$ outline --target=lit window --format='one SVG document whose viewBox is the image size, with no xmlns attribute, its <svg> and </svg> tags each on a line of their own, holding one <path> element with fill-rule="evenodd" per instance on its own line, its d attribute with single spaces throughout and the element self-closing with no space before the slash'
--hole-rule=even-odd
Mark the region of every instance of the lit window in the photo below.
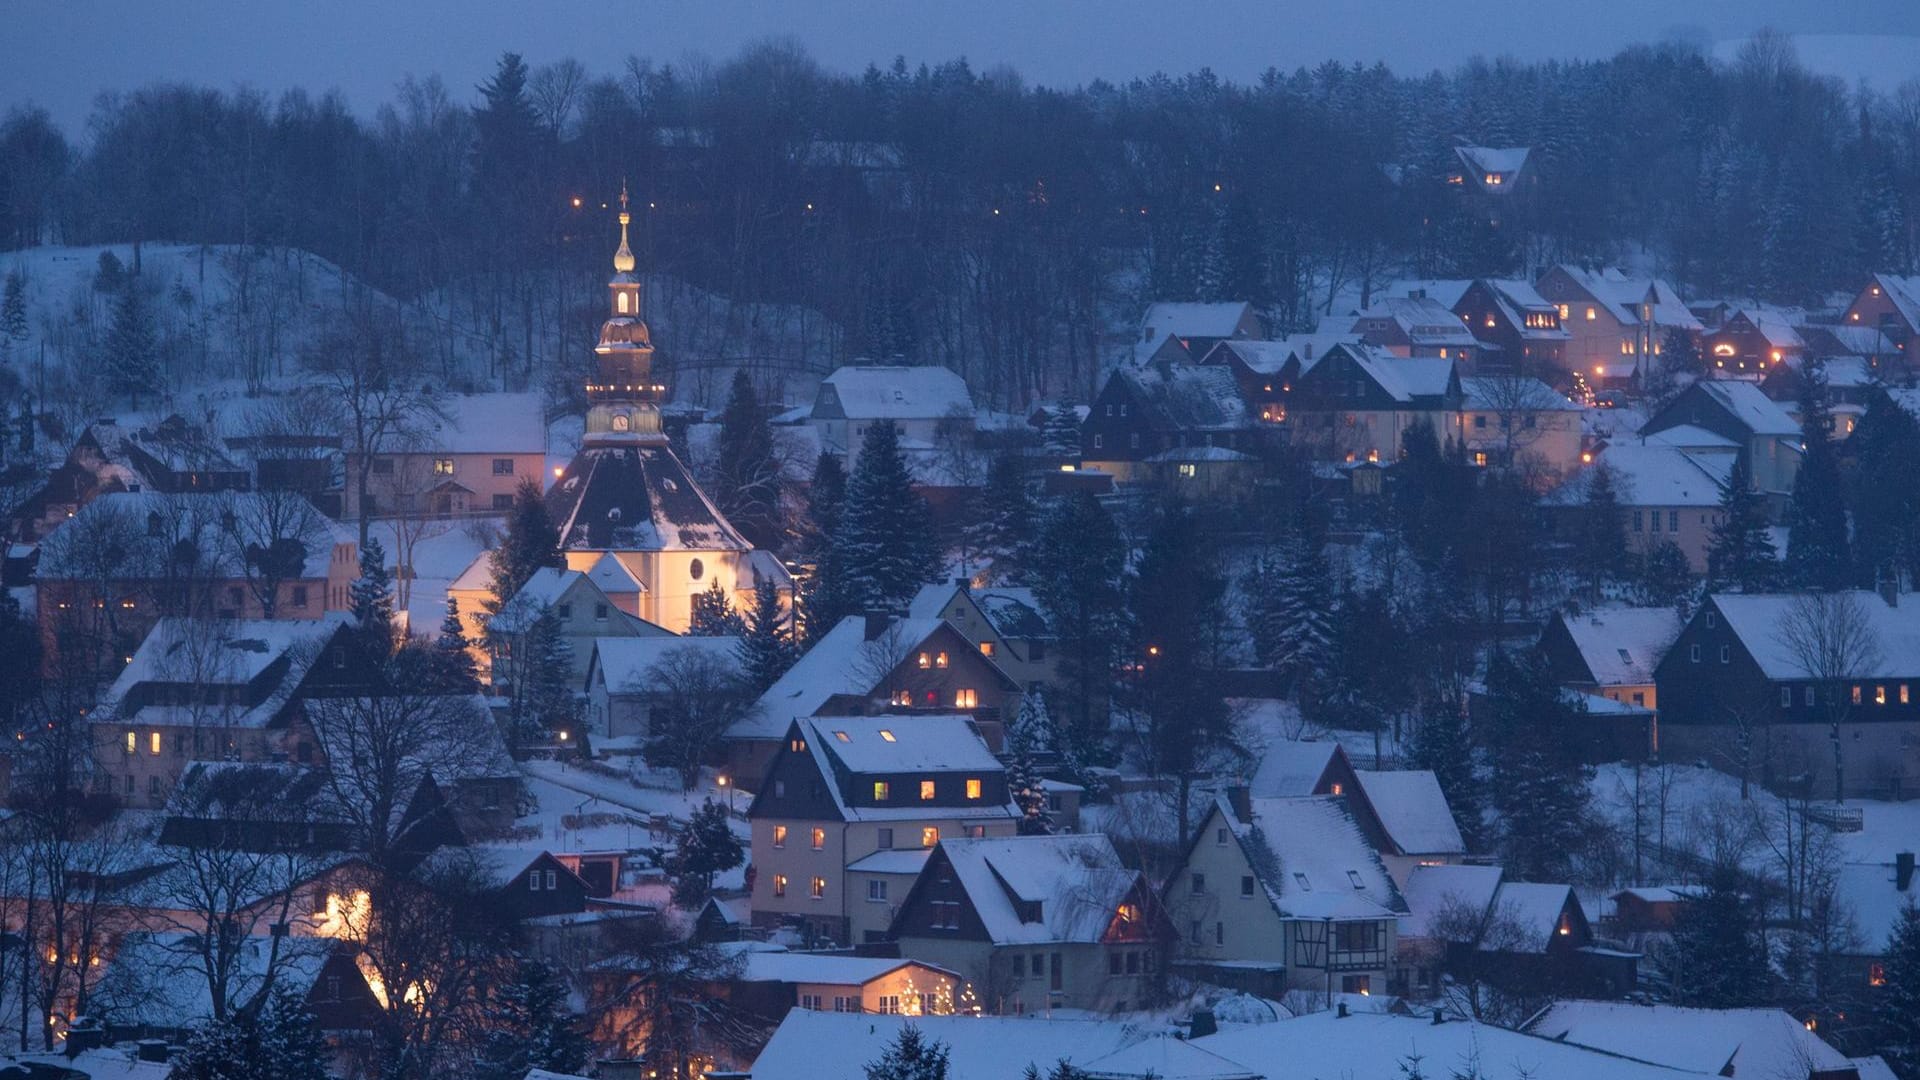
<svg viewBox="0 0 1920 1080">
<path fill-rule="evenodd" d="M 957 689 L 955 695 L 955 704 L 957 708 L 969 709 L 977 706 L 977 694 L 975 690 L 970 688 Z"/>
<path fill-rule="evenodd" d="M 1561 319 L 1565 319 L 1570 317 L 1570 305 L 1563 303 L 1558 305 L 1558 312 Z"/>
<path fill-rule="evenodd" d="M 1899 686 L 1899 704 L 1906 705 L 1910 703 L 1909 694 L 1909 684 L 1904 683 Z"/>
<path fill-rule="evenodd" d="M 937 826 L 928 826 L 923 828 L 922 833 L 922 846 L 928 848 L 935 846 L 938 842 L 939 838 L 939 834 Z"/>
<path fill-rule="evenodd" d="M 1862 703 L 1862 687 L 1859 685 L 1854 685 L 1851 690 L 1851 704 L 1858 705 Z"/>
<path fill-rule="evenodd" d="M 788 879 L 786 875 L 780 874 L 773 875 L 773 895 L 776 897 L 785 897 L 787 892 Z"/>
<path fill-rule="evenodd" d="M 1474 465 L 1483 467 L 1488 464 L 1488 456 L 1486 452 L 1475 452 L 1474 457 Z"/>
<path fill-rule="evenodd" d="M 784 848 L 787 836 L 788 827 L 784 825 L 777 825 L 773 827 L 772 842 L 774 848 Z"/>
<path fill-rule="evenodd" d="M 818 876 L 811 878 L 810 891 L 811 898 L 818 900 L 823 898 L 826 886 L 825 878 Z"/>
<path fill-rule="evenodd" d="M 834 734 L 837 740 L 846 743 L 850 742 L 850 737 L 848 733 L 842 730 L 836 730 Z"/>
<path fill-rule="evenodd" d="M 1885 705 L 1887 702 L 1887 688 L 1883 685 L 1876 685 L 1875 690 L 1875 705 Z"/>
<path fill-rule="evenodd" d="M 1592 321 L 1596 320 L 1597 316 L 1596 308 L 1591 305 L 1587 305 L 1585 312 L 1585 317 L 1587 321 Z"/>
<path fill-rule="evenodd" d="M 1885 986 L 1887 982 L 1883 964 L 1877 962 L 1869 964 L 1868 975 L 1869 986 L 1876 987 Z"/>
<path fill-rule="evenodd" d="M 885 741 L 891 743 L 896 741 L 894 733 L 886 729 L 879 730 L 880 737 Z"/>
<path fill-rule="evenodd" d="M 795 753 L 800 753 L 805 752 L 806 748 L 805 740 L 796 738 L 790 741 L 790 750 Z"/>
<path fill-rule="evenodd" d="M 811 843 L 812 849 L 818 851 L 824 849 L 826 833 L 824 828 L 820 827 L 814 827 L 811 831 Z"/>
<path fill-rule="evenodd" d="M 125 749 L 127 754 L 132 755 L 137 753 L 137 733 L 133 731 L 128 731 L 125 736 Z"/>
<path fill-rule="evenodd" d="M 873 796 L 876 801 L 884 802 L 888 800 L 890 796 L 890 786 L 888 782 L 884 781 L 875 781 L 873 784 Z"/>
<path fill-rule="evenodd" d="M 616 294 L 618 314 L 626 314 L 628 311 L 628 295 L 624 292 L 620 292 Z"/>
<path fill-rule="evenodd" d="M 919 797 L 922 801 L 935 799 L 936 794 L 936 783 L 932 780 L 922 780 L 919 784 Z"/>
<path fill-rule="evenodd" d="M 949 665 L 949 659 L 948 655 L 945 651 L 941 651 L 936 654 L 934 664 L 937 669 L 946 669 Z"/>
<path fill-rule="evenodd" d="M 911 692 L 907 690 L 896 690 L 891 693 L 889 697 L 889 704 L 896 706 L 911 706 Z"/>
<path fill-rule="evenodd" d="M 979 647 L 982 655 L 990 658 L 994 656 L 995 652 L 995 644 L 990 641 L 982 641 Z"/>
<path fill-rule="evenodd" d="M 454 475 L 454 462 L 452 458 L 435 458 L 433 464 L 433 475 L 438 476 L 444 476 L 449 477 Z"/>
<path fill-rule="evenodd" d="M 924 670 L 931 667 L 931 658 L 929 653 L 923 651 L 918 654 L 917 661 L 918 667 Z"/>
<path fill-rule="evenodd" d="M 977 778 L 968 778 L 965 785 L 966 797 L 970 800 L 977 800 L 982 797 L 983 789 L 982 781 Z"/>
<path fill-rule="evenodd" d="M 1194 478 L 1197 474 L 1197 470 L 1195 464 L 1185 463 L 1177 466 L 1177 472 L 1180 477 L 1185 478 Z"/>
<path fill-rule="evenodd" d="M 1339 782 L 1334 782 L 1331 786 L 1331 794 L 1338 796 L 1343 794 L 1343 784 Z"/>
</svg>

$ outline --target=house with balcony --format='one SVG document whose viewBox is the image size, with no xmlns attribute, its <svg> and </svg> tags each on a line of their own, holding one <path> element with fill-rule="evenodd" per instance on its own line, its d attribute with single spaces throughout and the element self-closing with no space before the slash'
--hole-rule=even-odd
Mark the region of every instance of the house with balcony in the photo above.
<svg viewBox="0 0 1920 1080">
<path fill-rule="evenodd" d="M 797 927 L 810 935 L 844 944 L 885 940 L 901 901 L 937 845 L 945 838 L 1011 837 L 1021 816 L 1010 798 L 1005 770 L 967 716 L 936 716 L 805 716 L 788 721 L 783 739 L 747 811 L 751 832 L 751 920 L 756 927 Z"/>
</svg>

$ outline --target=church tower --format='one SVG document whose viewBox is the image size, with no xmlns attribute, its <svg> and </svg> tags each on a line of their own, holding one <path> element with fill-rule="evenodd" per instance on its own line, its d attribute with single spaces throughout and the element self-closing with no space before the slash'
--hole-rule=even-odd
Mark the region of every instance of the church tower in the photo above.
<svg viewBox="0 0 1920 1080">
<path fill-rule="evenodd" d="M 648 327 L 641 314 L 642 286 L 635 274 L 635 260 L 629 245 L 628 195 L 624 186 L 620 196 L 620 243 L 613 260 L 615 273 L 609 282 L 609 316 L 603 323 L 595 349 L 596 361 L 594 376 L 584 389 L 591 404 L 585 419 L 583 447 L 623 445 L 664 445 L 667 441 L 662 431 L 658 405 L 666 387 L 655 382 L 651 369 L 653 353 Z"/>
</svg>

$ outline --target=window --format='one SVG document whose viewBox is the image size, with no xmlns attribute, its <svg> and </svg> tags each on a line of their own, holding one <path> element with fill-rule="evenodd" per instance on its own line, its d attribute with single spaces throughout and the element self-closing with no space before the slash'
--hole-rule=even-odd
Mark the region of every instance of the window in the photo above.
<svg viewBox="0 0 1920 1080">
<path fill-rule="evenodd" d="M 1692 644 L 1689 648 L 1689 656 L 1690 662 L 1697 663 L 1701 662 L 1701 647 L 1697 644 Z"/>
<path fill-rule="evenodd" d="M 1255 878 L 1251 875 L 1244 875 L 1241 879 L 1241 888 L 1240 892 L 1242 897 L 1250 897 L 1254 895 L 1255 891 Z"/>
<path fill-rule="evenodd" d="M 1183 478 L 1194 478 L 1197 474 L 1197 467 L 1192 464 L 1181 464 L 1177 466 L 1177 474 Z"/>
<path fill-rule="evenodd" d="M 1887 981 L 1883 963 L 1875 962 L 1869 965 L 1868 974 L 1868 982 L 1870 987 L 1884 987 Z"/>
<path fill-rule="evenodd" d="M 922 829 L 922 847 L 930 848 L 936 845 L 939 839 L 939 830 L 937 826 L 927 826 Z"/>
<path fill-rule="evenodd" d="M 572 605 L 568 603 L 557 604 L 557 614 L 560 619 L 566 620 L 571 618 L 572 610 Z"/>
<path fill-rule="evenodd" d="M 1229 830 L 1225 827 L 1220 827 L 1216 829 L 1216 844 L 1224 846 L 1229 842 Z"/>
<path fill-rule="evenodd" d="M 817 1011 L 822 1011 L 822 998 L 819 994 L 801 993 L 799 997 L 799 1007 L 806 1010 Z M 624 308 L 624 294 L 621 299 Z"/>
<path fill-rule="evenodd" d="M 495 510 L 509 510 L 513 509 L 514 498 L 513 494 L 497 493 L 491 496 L 491 507 Z"/>
<path fill-rule="evenodd" d="M 890 828 L 879 828 L 877 836 L 877 844 L 879 849 L 884 850 L 888 850 L 892 849 L 894 841 L 894 829 Z"/>
<path fill-rule="evenodd" d="M 772 846 L 777 849 L 785 847 L 788 830 L 788 827 L 784 825 L 777 825 L 773 827 L 772 838 Z"/>
<path fill-rule="evenodd" d="M 1357 952 L 1379 948 L 1379 926 L 1371 922 L 1344 922 L 1335 924 L 1335 938 L 1334 949 L 1338 952 Z"/>
<path fill-rule="evenodd" d="M 909 690 L 903 689 L 892 691 L 889 696 L 889 704 L 897 706 L 910 706 L 912 703 L 912 696 Z"/>
<path fill-rule="evenodd" d="M 1122 973 L 1123 965 L 1122 955 L 1117 951 L 1110 951 L 1108 955 L 1109 974 L 1118 976 Z"/>
<path fill-rule="evenodd" d="M 1804 687 L 1803 700 L 1803 704 L 1808 707 L 1812 707 L 1815 703 L 1815 688 L 1811 685 Z"/>
<path fill-rule="evenodd" d="M 595 603 L 595 621 L 604 622 L 609 618 L 609 609 L 607 604 L 601 603 Z"/>
<path fill-rule="evenodd" d="M 701 559 L 695 558 L 688 563 L 688 573 L 691 580 L 700 580 L 704 574 L 704 565 Z"/>
<path fill-rule="evenodd" d="M 1484 415 L 1475 415 L 1474 420 L 1474 427 L 1477 429 L 1485 429 L 1487 426 L 1487 417 Z"/>
<path fill-rule="evenodd" d="M 1355 889 L 1364 889 L 1365 885 L 1358 872 L 1350 869 L 1347 873 L 1351 884 Z"/>
<path fill-rule="evenodd" d="M 1190 923 L 1190 943 L 1197 945 L 1202 944 L 1202 922 L 1195 920 Z"/>
<path fill-rule="evenodd" d="M 1135 951 L 1130 951 L 1125 954 L 1125 968 L 1126 974 L 1133 975 L 1141 973 L 1142 969 L 1142 953 Z M 1124 1005 L 1120 1008 L 1124 1010 Z"/>
<path fill-rule="evenodd" d="M 891 743 L 897 741 L 894 733 L 886 729 L 879 730 L 880 737 L 885 741 Z"/>
<path fill-rule="evenodd" d="M 1884 706 L 1887 702 L 1887 688 L 1883 685 L 1876 685 L 1874 696 L 1876 705 Z"/>
<path fill-rule="evenodd" d="M 890 797 L 890 784 L 885 781 L 875 781 L 873 784 L 873 797 L 876 802 L 886 802 Z"/>
<path fill-rule="evenodd" d="M 968 778 L 965 782 L 965 789 L 967 800 L 977 800 L 981 798 L 983 793 L 983 784 L 980 778 Z"/>
<path fill-rule="evenodd" d="M 1016 952 L 1010 955 L 1010 967 L 1011 975 L 1016 978 L 1023 978 L 1025 973 L 1025 955 Z"/>
<path fill-rule="evenodd" d="M 1904 683 L 1899 686 L 1899 702 L 1902 706 L 1909 704 L 1909 684 Z"/>
<path fill-rule="evenodd" d="M 948 654 L 944 651 L 939 651 L 934 658 L 934 666 L 938 669 L 946 669 L 949 665 L 949 659 Z"/>
<path fill-rule="evenodd" d="M 979 646 L 980 651 L 983 656 L 990 658 L 995 655 L 995 644 L 991 641 L 982 641 Z"/>
<path fill-rule="evenodd" d="M 775 797 L 784 797 L 786 793 L 786 785 L 784 780 L 775 780 L 774 785 L 773 784 Z"/>
<path fill-rule="evenodd" d="M 1485 467 L 1488 463 L 1488 454 L 1484 452 L 1476 452 L 1473 456 L 1475 466 Z"/>
<path fill-rule="evenodd" d="M 1851 689 L 1851 703 L 1855 705 L 1861 704 L 1862 700 L 1862 687 L 1856 683 Z"/>
<path fill-rule="evenodd" d="M 923 801 L 933 800 L 936 796 L 936 782 L 933 780 L 923 780 L 919 782 L 919 798 Z"/>
<path fill-rule="evenodd" d="M 1196 872 L 1191 874 L 1190 883 L 1190 893 L 1197 895 L 1206 893 L 1205 880 L 1205 874 Z"/>
<path fill-rule="evenodd" d="M 1730 646 L 1724 644 L 1720 646 L 1719 655 L 1719 661 L 1723 664 L 1730 664 Z"/>
<path fill-rule="evenodd" d="M 1791 708 L 1792 704 L 1792 687 L 1783 685 L 1780 689 L 1780 708 Z"/>
<path fill-rule="evenodd" d="M 1661 530 L 1661 514 L 1656 510 L 1651 513 L 1650 518 L 1650 532 L 1658 534 Z"/>
<path fill-rule="evenodd" d="M 811 834 L 811 846 L 813 850 L 820 851 L 824 849 L 826 833 L 824 827 L 812 827 Z"/>
<path fill-rule="evenodd" d="M 125 752 L 129 755 L 137 754 L 137 733 L 130 730 L 125 733 Z"/>
<path fill-rule="evenodd" d="M 545 873 L 545 886 L 548 891 L 556 890 L 558 885 L 557 874 L 557 870 L 547 870 Z"/>
<path fill-rule="evenodd" d="M 1671 509 L 1668 513 L 1668 528 L 1669 532 L 1677 533 L 1679 528 L 1679 512 Z"/>
<path fill-rule="evenodd" d="M 824 878 L 819 876 L 815 876 L 811 879 L 810 888 L 810 895 L 812 899 L 817 900 L 823 899 L 826 886 L 826 882 Z"/>
<path fill-rule="evenodd" d="M 374 459 L 371 470 L 374 475 L 389 476 L 393 475 L 395 470 L 395 464 L 392 458 L 383 457 Z"/>
<path fill-rule="evenodd" d="M 162 753 L 163 747 L 163 737 L 161 732 L 156 730 L 149 733 L 149 753 L 156 756 Z"/>
<path fill-rule="evenodd" d="M 491 463 L 493 476 L 510 476 L 514 474 L 514 461 L 510 458 L 494 458 Z"/>
<path fill-rule="evenodd" d="M 1216 946 L 1224 945 L 1224 926 L 1223 922 L 1216 921 L 1214 929 L 1214 942 Z"/>
<path fill-rule="evenodd" d="M 931 668 L 931 656 L 928 652 L 922 651 L 917 655 L 917 665 L 920 669 L 925 670 Z"/>
<path fill-rule="evenodd" d="M 536 870 L 529 873 L 528 877 L 529 883 L 529 891 L 538 892 L 541 887 L 541 873 Z"/>
<path fill-rule="evenodd" d="M 885 902 L 887 898 L 887 887 L 888 883 L 884 880 L 875 879 L 868 882 L 868 893 L 867 898 L 869 902 Z"/>
<path fill-rule="evenodd" d="M 1103 436 L 1097 433 L 1093 435 L 1092 444 L 1095 449 L 1100 449 L 1103 445 Z"/>
<path fill-rule="evenodd" d="M 309 592 L 307 587 L 303 585 L 292 586 L 291 593 L 291 603 L 293 607 L 303 608 L 308 605 L 309 597 Z"/>
<path fill-rule="evenodd" d="M 454 475 L 454 458 L 434 458 L 432 470 L 434 476 L 450 477 Z"/>
<path fill-rule="evenodd" d="M 1357 975 L 1343 975 L 1341 982 L 1341 993 L 1370 996 L 1370 976 L 1363 974 Z"/>
<path fill-rule="evenodd" d="M 834 996 L 834 1012 L 847 1013 L 858 1013 L 862 1011 L 861 1004 L 858 998 L 850 996 Z"/>
<path fill-rule="evenodd" d="M 1140 444 L 1140 437 L 1138 432 L 1129 434 L 1129 442 L 1130 448 L 1138 448 Z"/>
<path fill-rule="evenodd" d="M 1592 305 L 1587 305 L 1585 311 L 1585 319 L 1588 321 L 1595 321 L 1597 317 L 1596 308 Z"/>
<path fill-rule="evenodd" d="M 962 688 L 955 691 L 955 704 L 956 708 L 969 709 L 977 707 L 978 702 L 976 689 L 971 688 Z"/>
<path fill-rule="evenodd" d="M 897 1015 L 901 1013 L 901 995 L 882 995 L 878 1000 L 878 1013 L 885 1015 Z"/>
</svg>

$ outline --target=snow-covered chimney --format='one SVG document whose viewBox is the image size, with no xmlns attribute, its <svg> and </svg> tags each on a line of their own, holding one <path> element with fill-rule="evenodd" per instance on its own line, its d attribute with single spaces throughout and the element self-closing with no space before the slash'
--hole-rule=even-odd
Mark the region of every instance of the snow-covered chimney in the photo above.
<svg viewBox="0 0 1920 1080">
<path fill-rule="evenodd" d="M 1916 858 L 1913 851 L 1904 851 L 1896 854 L 1895 859 L 1896 884 L 1898 891 L 1904 892 L 1908 890 L 1912 883 L 1914 875 Z"/>
</svg>

